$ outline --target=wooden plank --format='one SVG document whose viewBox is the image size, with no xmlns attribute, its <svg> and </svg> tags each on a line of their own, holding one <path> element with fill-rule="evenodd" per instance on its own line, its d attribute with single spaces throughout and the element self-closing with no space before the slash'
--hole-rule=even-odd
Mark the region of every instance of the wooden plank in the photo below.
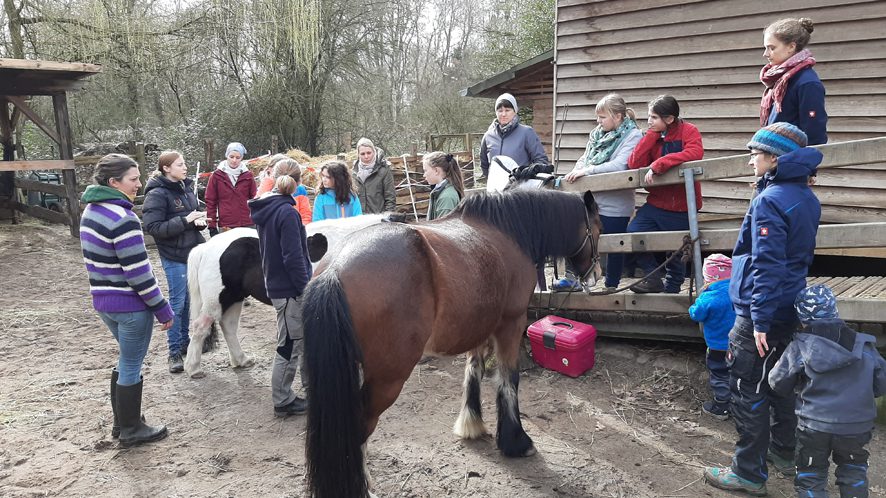
<svg viewBox="0 0 886 498">
<path fill-rule="evenodd" d="M 816 240 L 816 249 L 886 247 L 886 222 L 870 222 L 827 225 L 821 225 L 818 230 Z M 620 234 L 605 234 L 600 236 L 599 249 L 601 253 L 623 253 L 653 251 L 671 251 L 679 248 L 688 232 L 678 231 L 662 231 L 658 232 L 624 233 Z M 739 232 L 738 228 L 732 229 L 702 229 L 699 234 L 703 251 L 730 251 L 734 248 Z"/>
<path fill-rule="evenodd" d="M 30 206 L 17 202 L 15 205 L 16 209 L 30 216 L 48 221 L 50 222 L 70 225 L 70 219 L 67 215 L 38 206 Z"/>
<path fill-rule="evenodd" d="M 67 195 L 67 191 L 64 185 L 53 184 L 21 178 L 15 178 L 15 186 L 23 190 L 43 192 L 64 197 Z"/>
<path fill-rule="evenodd" d="M 0 58 L 0 69 L 12 69 L 35 70 L 48 71 L 75 72 L 93 74 L 98 73 L 102 71 L 102 66 L 94 64 L 69 62 L 63 62 L 35 60 Z"/>
<path fill-rule="evenodd" d="M 557 3 L 558 8 L 574 5 L 583 5 L 588 4 L 593 10 L 595 16 L 603 16 L 617 14 L 623 12 L 646 11 L 650 10 L 675 6 L 690 5 L 706 1 L 708 0 L 624 0 L 616 2 L 608 0 L 558 0 Z"/>
<path fill-rule="evenodd" d="M 71 141 L 71 130 L 66 93 L 52 95 L 53 107 L 59 140 L 59 151 L 61 159 L 73 162 L 73 149 Z M 70 232 L 73 238 L 79 237 L 80 211 L 76 175 L 73 169 L 67 169 L 62 172 L 63 180 L 67 193 L 67 203 L 70 219 Z"/>
<path fill-rule="evenodd" d="M 634 294 L 630 291 L 610 296 L 594 296 L 581 293 L 566 294 L 565 298 L 560 295 L 543 292 L 535 292 L 530 302 L 530 308 L 549 308 L 551 302 L 558 303 L 563 301 L 562 309 L 567 310 L 598 311 L 628 311 L 652 313 L 663 313 L 679 315 L 688 315 L 687 311 L 691 303 L 688 294 Z M 857 298 L 843 299 L 838 296 L 837 304 L 842 318 L 849 321 L 866 322 L 886 322 L 886 299 L 863 299 Z"/>
<path fill-rule="evenodd" d="M 867 208 L 850 207 L 822 205 L 821 223 L 847 223 L 878 222 L 886 218 L 886 210 Z M 727 199 L 711 198 L 705 198 L 702 212 L 709 213 L 732 214 L 742 214 L 746 212 L 748 204 L 746 201 L 740 201 Z"/>
<path fill-rule="evenodd" d="M 0 171 L 21 171 L 44 170 L 74 170 L 74 161 L 70 160 L 34 160 L 32 161 L 0 161 Z"/>
<path fill-rule="evenodd" d="M 884 277 L 864 277 L 862 281 L 842 293 L 844 298 L 850 298 L 863 296 L 867 290 L 876 285 L 879 280 L 877 280 Z"/>
<path fill-rule="evenodd" d="M 59 134 L 54 130 L 41 118 L 36 113 L 27 103 L 23 97 L 19 96 L 8 95 L 7 98 L 23 114 L 27 117 L 50 138 L 58 144 L 60 144 Z"/>
<path fill-rule="evenodd" d="M 850 165 L 883 162 L 883 151 L 886 146 L 886 137 L 863 140 L 814 146 L 821 151 L 824 157 L 819 169 L 823 169 Z M 746 176 L 748 156 L 744 154 L 712 159 L 688 162 L 655 178 L 655 186 L 685 183 L 678 171 L 688 168 L 702 168 L 702 173 L 695 176 L 700 180 L 710 180 Z M 572 183 L 561 182 L 561 189 L 567 191 L 582 192 L 588 190 L 595 192 L 628 188 L 646 187 L 642 180 L 649 168 L 587 176 Z"/>
<path fill-rule="evenodd" d="M 846 206 L 854 206 L 886 209 L 886 192 L 871 188 L 827 187 L 817 185 L 812 189 L 822 204 Z M 723 198 L 745 200 L 750 200 L 754 190 L 750 184 L 738 182 L 718 181 L 714 182 L 703 182 L 702 189 L 704 198 Z"/>
<path fill-rule="evenodd" d="M 623 60 L 627 63 L 634 59 L 650 57 L 661 57 L 670 54 L 675 57 L 681 57 L 688 54 L 709 53 L 718 49 L 733 50 L 762 48 L 762 35 L 765 24 L 757 26 L 748 23 L 744 30 L 719 33 L 688 35 L 683 36 L 679 28 L 675 28 L 673 37 L 624 42 L 609 45 L 604 37 L 608 33 L 602 33 L 598 43 L 591 43 L 581 48 L 557 50 L 557 64 L 578 64 L 595 61 L 616 60 Z M 882 18 L 852 20 L 823 24 L 816 23 L 812 49 L 814 53 L 814 44 L 871 40 L 875 42 L 886 38 L 886 26 Z M 586 29 L 581 21 L 558 23 L 558 36 L 579 34 Z M 595 39 L 592 34 L 588 41 Z"/>
<path fill-rule="evenodd" d="M 695 36 L 745 31 L 750 27 L 756 30 L 758 36 L 755 41 L 762 46 L 762 31 L 773 20 L 772 12 L 778 12 L 781 18 L 810 17 L 815 20 L 815 33 L 813 40 L 817 45 L 819 33 L 828 31 L 831 24 L 860 19 L 876 19 L 884 17 L 882 6 L 875 1 L 830 3 L 826 0 L 805 0 L 801 3 L 789 0 L 776 0 L 763 6 L 758 2 L 707 2 L 689 9 L 659 9 L 653 18 L 648 12 L 628 12 L 603 17 L 589 16 L 589 9 L 584 5 L 564 7 L 558 11 L 558 32 L 561 37 L 576 34 L 592 34 L 600 36 L 587 45 L 621 44 L 691 35 Z"/>
</svg>

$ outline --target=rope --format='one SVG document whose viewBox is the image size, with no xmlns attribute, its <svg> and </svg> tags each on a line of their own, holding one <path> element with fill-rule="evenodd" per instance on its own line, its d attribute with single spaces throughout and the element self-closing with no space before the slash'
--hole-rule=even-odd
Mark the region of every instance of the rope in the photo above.
<svg viewBox="0 0 886 498">
<path fill-rule="evenodd" d="M 648 273 L 640 280 L 612 290 L 598 291 L 587 293 L 587 295 L 595 296 L 616 294 L 646 281 L 665 267 L 679 255 L 684 264 L 692 260 L 692 255 L 690 250 L 694 243 L 698 241 L 698 237 L 693 239 L 688 235 L 684 235 L 683 240 L 683 244 L 675 251 L 661 264 L 652 271 Z M 571 294 L 577 291 L 573 288 L 567 292 L 559 294 L 565 294 L 559 305 L 554 311 L 553 314 L 560 312 Z M 692 295 L 694 278 L 694 272 L 690 277 L 690 285 L 689 290 L 691 299 Z M 554 292 L 550 292 L 548 303 L 548 310 L 550 307 Z"/>
<path fill-rule="evenodd" d="M 407 157 L 408 157 L 405 153 L 402 157 L 407 185 L 410 196 L 410 199 L 413 210 L 413 213 L 417 222 L 419 220 L 411 180 L 410 181 L 409 167 Z"/>
</svg>

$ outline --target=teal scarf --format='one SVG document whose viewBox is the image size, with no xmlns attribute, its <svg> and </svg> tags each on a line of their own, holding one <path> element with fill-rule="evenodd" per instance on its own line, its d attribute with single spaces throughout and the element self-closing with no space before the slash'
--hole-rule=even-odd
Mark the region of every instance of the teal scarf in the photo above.
<svg viewBox="0 0 886 498">
<path fill-rule="evenodd" d="M 619 127 L 606 133 L 599 125 L 589 134 L 589 140 L 584 153 L 582 168 L 586 168 L 592 166 L 602 164 L 610 160 L 612 155 L 627 134 L 632 130 L 637 128 L 636 122 L 633 119 L 625 118 Z"/>
</svg>

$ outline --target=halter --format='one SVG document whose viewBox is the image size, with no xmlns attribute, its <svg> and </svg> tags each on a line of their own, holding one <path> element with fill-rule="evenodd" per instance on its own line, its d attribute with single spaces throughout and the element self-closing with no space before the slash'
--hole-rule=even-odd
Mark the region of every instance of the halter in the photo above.
<svg viewBox="0 0 886 498">
<path fill-rule="evenodd" d="M 590 273 L 596 268 L 599 263 L 600 257 L 597 248 L 597 241 L 593 239 L 591 224 L 587 210 L 585 207 L 586 229 L 586 234 L 579 248 L 570 255 L 567 259 L 571 259 L 580 254 L 586 245 L 590 244 L 593 256 L 589 268 L 583 274 L 579 276 L 579 281 L 583 287 L 586 287 L 585 281 Z"/>
</svg>

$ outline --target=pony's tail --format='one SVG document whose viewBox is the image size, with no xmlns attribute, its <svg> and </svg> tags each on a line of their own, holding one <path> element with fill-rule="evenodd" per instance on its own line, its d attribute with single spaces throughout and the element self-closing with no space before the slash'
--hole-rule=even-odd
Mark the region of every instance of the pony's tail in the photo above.
<svg viewBox="0 0 886 498">
<path fill-rule="evenodd" d="M 203 309 L 203 303 L 199 275 L 205 251 L 206 244 L 200 244 L 192 249 L 188 255 L 187 266 L 187 280 L 190 306 L 189 311 L 190 320 L 199 320 Z M 210 333 L 204 342 L 204 352 L 215 350 L 218 342 L 218 331 L 217 326 L 213 320 L 210 329 Z"/>
<path fill-rule="evenodd" d="M 307 418 L 306 460 L 309 495 L 315 498 L 364 497 L 368 495 L 368 485 L 364 470 L 364 457 L 361 447 L 366 437 L 360 366 L 362 354 L 356 340 L 347 300 L 338 277 L 334 271 L 326 271 L 308 284 L 305 295 L 303 312 L 308 403 Z"/>
</svg>

